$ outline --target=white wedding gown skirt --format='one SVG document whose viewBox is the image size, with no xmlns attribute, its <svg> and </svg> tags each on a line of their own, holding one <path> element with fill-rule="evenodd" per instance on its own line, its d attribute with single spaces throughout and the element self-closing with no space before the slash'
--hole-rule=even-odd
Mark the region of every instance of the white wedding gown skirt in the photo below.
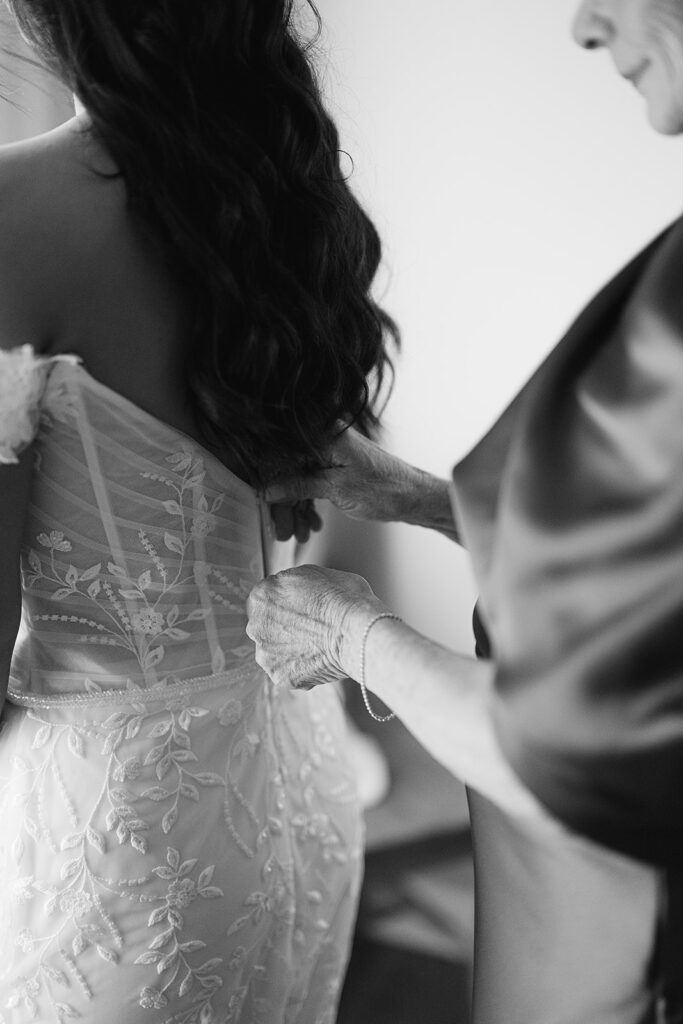
<svg viewBox="0 0 683 1024">
<path fill-rule="evenodd" d="M 75 360 L 39 361 L 26 349 L 0 356 L 0 460 L 12 461 L 13 452 L 37 430 L 32 491 L 22 553 L 24 618 L 0 734 L 0 1023 L 84 1021 L 88 1024 L 332 1024 L 348 952 L 360 881 L 362 833 L 352 771 L 345 760 L 343 716 L 336 693 L 323 687 L 307 694 L 276 691 L 256 664 L 245 631 L 245 598 L 264 570 L 264 518 L 254 492 L 197 444 L 95 381 Z"/>
</svg>

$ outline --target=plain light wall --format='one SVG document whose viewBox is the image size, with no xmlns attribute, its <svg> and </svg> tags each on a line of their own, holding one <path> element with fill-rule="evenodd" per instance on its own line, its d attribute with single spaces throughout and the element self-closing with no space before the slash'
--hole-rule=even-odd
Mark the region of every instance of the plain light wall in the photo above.
<svg viewBox="0 0 683 1024">
<path fill-rule="evenodd" d="M 643 99 L 614 70 L 607 52 L 582 52 L 570 38 L 573 0 L 470 0 L 318 0 L 325 27 L 322 66 L 331 106 L 355 165 L 352 181 L 383 235 L 387 260 L 381 292 L 404 332 L 395 390 L 385 416 L 388 447 L 415 463 L 444 476 L 493 421 L 595 291 L 683 207 L 683 141 L 657 136 L 646 122 Z M 470 614 L 475 592 L 466 557 L 444 539 L 413 527 L 382 526 L 384 549 L 370 576 L 393 606 L 412 624 L 441 642 L 471 650 Z"/>
</svg>

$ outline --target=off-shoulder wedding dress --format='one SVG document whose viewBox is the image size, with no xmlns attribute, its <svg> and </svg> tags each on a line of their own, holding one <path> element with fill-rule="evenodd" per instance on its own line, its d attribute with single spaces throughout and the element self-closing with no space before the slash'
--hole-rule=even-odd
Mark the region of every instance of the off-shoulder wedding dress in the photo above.
<svg viewBox="0 0 683 1024">
<path fill-rule="evenodd" d="M 256 494 L 205 449 L 96 381 L 76 359 L 39 360 L 26 348 L 0 354 L 0 461 L 10 462 L 36 432 L 32 488 L 21 555 L 24 611 L 0 733 L 0 1021 L 208 1024 L 332 1024 L 348 949 L 361 873 L 361 828 L 352 772 L 345 759 L 343 718 L 336 693 L 324 686 L 306 694 L 276 691 L 256 663 L 245 630 L 245 597 L 264 571 L 265 520 Z"/>
</svg>

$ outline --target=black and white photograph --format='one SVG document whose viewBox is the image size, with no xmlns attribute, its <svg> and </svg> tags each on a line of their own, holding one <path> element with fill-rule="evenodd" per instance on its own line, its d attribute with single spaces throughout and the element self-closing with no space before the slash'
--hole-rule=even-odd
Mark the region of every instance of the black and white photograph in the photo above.
<svg viewBox="0 0 683 1024">
<path fill-rule="evenodd" d="M 0 1024 L 683 1024 L 683 0 L 0 0 Z"/>
</svg>

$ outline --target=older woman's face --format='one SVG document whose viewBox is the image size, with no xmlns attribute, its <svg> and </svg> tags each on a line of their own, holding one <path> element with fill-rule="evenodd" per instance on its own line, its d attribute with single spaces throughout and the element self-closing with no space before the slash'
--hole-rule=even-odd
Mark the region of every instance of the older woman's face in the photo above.
<svg viewBox="0 0 683 1024">
<path fill-rule="evenodd" d="M 573 29 L 576 42 L 585 47 L 605 47 L 609 50 L 617 71 L 631 82 L 647 101 L 649 121 L 657 131 L 666 134 L 683 133 L 683 0 L 583 0 L 576 14 Z"/>
</svg>

